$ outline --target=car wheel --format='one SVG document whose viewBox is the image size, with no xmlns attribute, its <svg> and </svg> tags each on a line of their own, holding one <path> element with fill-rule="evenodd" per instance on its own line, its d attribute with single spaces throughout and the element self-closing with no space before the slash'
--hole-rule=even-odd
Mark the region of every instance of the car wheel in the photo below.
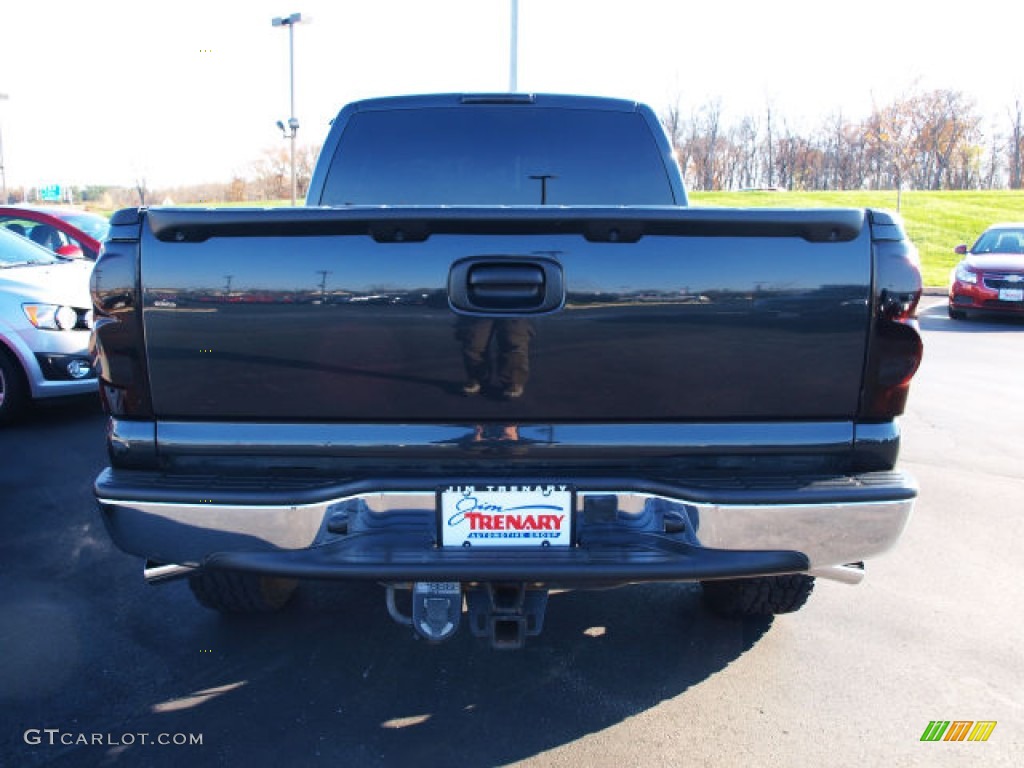
<svg viewBox="0 0 1024 768">
<path fill-rule="evenodd" d="M 23 415 L 30 401 L 27 384 L 22 371 L 15 359 L 4 349 L 0 347 L 0 424 L 11 422 Z"/>
<path fill-rule="evenodd" d="M 280 610 L 288 603 L 298 585 L 296 580 L 228 570 L 204 570 L 189 576 L 189 585 L 197 601 L 206 608 L 229 614 L 266 613 Z"/>
<path fill-rule="evenodd" d="M 712 612 L 725 617 L 760 617 L 795 612 L 804 605 L 813 589 L 814 578 L 803 573 L 790 575 L 757 577 L 745 579 L 706 581 L 702 583 L 704 603 Z"/>
<path fill-rule="evenodd" d="M 947 305 L 947 309 L 948 315 L 950 319 L 959 320 L 963 320 L 967 319 L 967 313 L 962 310 L 957 310 L 953 309 L 952 305 Z"/>
</svg>

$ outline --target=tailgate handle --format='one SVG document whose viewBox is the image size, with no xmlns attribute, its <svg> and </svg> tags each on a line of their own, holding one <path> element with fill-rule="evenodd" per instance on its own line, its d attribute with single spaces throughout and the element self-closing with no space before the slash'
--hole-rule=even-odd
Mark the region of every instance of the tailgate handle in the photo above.
<svg viewBox="0 0 1024 768">
<path fill-rule="evenodd" d="M 523 306 L 531 306 L 539 302 L 543 295 L 544 281 L 544 273 L 539 267 L 528 265 L 483 265 L 471 268 L 468 278 L 470 295 L 479 303 L 497 302 Z"/>
<path fill-rule="evenodd" d="M 456 262 L 452 267 L 449 278 L 449 303 L 458 312 L 474 314 L 533 314 L 553 311 L 563 307 L 565 296 L 561 264 L 552 260 L 508 257 L 474 257 Z"/>
</svg>

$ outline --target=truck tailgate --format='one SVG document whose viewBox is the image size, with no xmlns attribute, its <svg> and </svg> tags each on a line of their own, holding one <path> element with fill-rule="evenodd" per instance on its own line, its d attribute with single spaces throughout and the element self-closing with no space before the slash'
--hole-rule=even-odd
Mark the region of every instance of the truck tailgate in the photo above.
<svg viewBox="0 0 1024 768">
<path fill-rule="evenodd" d="M 155 209 L 148 212 L 141 242 L 144 321 L 153 408 L 157 419 L 307 422 L 572 422 L 853 420 L 858 407 L 870 320 L 872 243 L 864 211 L 540 208 L 476 209 L 356 208 L 252 211 Z M 526 348 L 529 369 L 522 396 L 509 400 L 497 384 L 472 397 L 464 394 L 466 338 L 474 334 L 501 336 L 503 323 Z M 524 304 L 519 297 L 536 275 L 543 283 L 560 280 L 556 305 Z M 473 274 L 484 276 L 481 301 L 467 308 L 460 294 Z M 505 352 L 497 341 L 488 350 L 497 369 Z"/>
</svg>

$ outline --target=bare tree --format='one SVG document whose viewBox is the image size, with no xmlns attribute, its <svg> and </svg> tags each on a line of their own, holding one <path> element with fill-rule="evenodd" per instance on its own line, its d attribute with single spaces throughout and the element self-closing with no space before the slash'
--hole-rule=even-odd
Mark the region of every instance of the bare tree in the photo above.
<svg viewBox="0 0 1024 768">
<path fill-rule="evenodd" d="M 685 117 L 678 103 L 667 111 L 663 119 L 688 186 L 694 189 L 716 189 L 763 186 L 805 189 L 829 189 L 896 188 L 900 194 L 904 188 L 972 188 L 991 181 L 993 168 L 985 166 L 993 142 L 984 143 L 972 102 L 956 91 L 911 92 L 882 107 L 875 107 L 866 121 L 850 122 L 840 113 L 831 116 L 819 129 L 809 134 L 793 132 L 769 103 L 762 128 L 755 119 L 747 115 L 730 125 L 724 121 L 720 101 L 710 101 Z"/>
<path fill-rule="evenodd" d="M 903 189 L 915 167 L 916 160 L 914 136 L 914 105 L 906 99 L 900 99 L 881 109 L 874 109 L 868 123 L 869 131 L 868 138 L 872 142 L 876 159 L 877 188 L 882 188 L 892 185 L 897 189 L 897 211 L 901 206 Z"/>
<path fill-rule="evenodd" d="M 742 188 L 752 188 L 760 185 L 759 148 L 758 149 L 759 127 L 755 118 L 749 116 L 741 118 L 739 123 L 730 134 L 730 141 L 736 157 L 737 166 L 731 186 Z"/>
<path fill-rule="evenodd" d="M 859 189 L 864 186 L 867 170 L 865 165 L 866 143 L 862 126 L 854 125 L 848 122 L 840 111 L 829 117 L 823 126 L 819 143 L 824 154 L 822 175 L 817 185 L 823 189 Z"/>
<path fill-rule="evenodd" d="M 705 139 L 702 166 L 702 182 L 703 188 L 708 190 L 721 188 L 719 172 L 717 165 L 719 148 L 719 133 L 721 125 L 721 103 L 719 99 L 706 104 L 701 111 L 703 116 Z"/>
<path fill-rule="evenodd" d="M 674 150 L 678 150 L 684 139 L 684 127 L 680 103 L 680 99 L 677 95 L 675 102 L 666 108 L 661 117 L 661 121 L 670 142 Z"/>
<path fill-rule="evenodd" d="M 981 153 L 977 148 L 980 138 L 980 120 L 975 113 L 973 102 L 961 92 L 949 90 L 934 90 L 911 95 L 898 107 L 910 119 L 912 150 L 915 154 L 914 180 L 917 187 L 934 190 L 968 187 L 980 174 L 979 164 Z"/>
<path fill-rule="evenodd" d="M 290 154 L 287 147 L 266 148 L 257 160 L 252 164 L 253 182 L 258 199 L 265 200 L 273 200 L 287 198 L 290 194 Z"/>
<path fill-rule="evenodd" d="M 244 202 L 247 198 L 247 185 L 246 180 L 236 173 L 228 185 L 227 198 L 228 202 Z"/>
<path fill-rule="evenodd" d="M 981 180 L 981 188 L 986 189 L 995 189 L 1002 183 L 1000 176 L 1003 164 L 1004 154 L 1007 150 L 1007 140 L 999 134 L 994 125 L 988 145 L 984 148 L 986 169 Z"/>
<path fill-rule="evenodd" d="M 1009 113 L 1010 123 L 1010 132 L 1007 145 L 1009 173 L 1009 189 L 1022 189 L 1022 176 L 1024 176 L 1024 160 L 1024 106 L 1018 97 Z"/>
<path fill-rule="evenodd" d="M 681 174 L 689 181 L 689 169 L 691 162 L 692 144 L 689 139 L 687 131 L 687 123 L 684 118 L 678 95 L 675 102 L 666 109 L 661 119 L 670 142 Z"/>
<path fill-rule="evenodd" d="M 707 103 L 691 114 L 689 122 L 689 132 L 684 141 L 684 152 L 688 160 L 686 171 L 692 170 L 692 178 L 688 179 L 690 186 L 696 189 L 709 190 L 721 188 L 722 171 L 720 153 L 723 147 L 720 139 L 721 123 L 721 105 L 719 100 Z"/>
<path fill-rule="evenodd" d="M 767 160 L 766 168 L 767 182 L 767 187 L 774 187 L 776 183 L 775 176 L 776 171 L 775 160 L 775 142 L 773 128 L 773 105 L 769 101 L 766 106 L 766 131 L 765 144 Z"/>
<path fill-rule="evenodd" d="M 306 198 L 321 147 L 318 145 L 302 145 L 296 149 L 296 164 L 297 192 L 300 198 Z"/>
</svg>

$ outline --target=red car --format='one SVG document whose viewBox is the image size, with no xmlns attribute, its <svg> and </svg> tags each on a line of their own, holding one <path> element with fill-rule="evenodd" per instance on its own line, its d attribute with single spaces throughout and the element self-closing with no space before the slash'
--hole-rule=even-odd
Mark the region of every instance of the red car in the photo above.
<svg viewBox="0 0 1024 768">
<path fill-rule="evenodd" d="M 60 255 L 96 260 L 101 244 L 109 229 L 108 221 L 99 215 L 71 208 L 46 208 L 23 206 L 0 206 L 0 226 L 22 235 Z"/>
<path fill-rule="evenodd" d="M 969 312 L 1013 313 L 1024 316 L 1024 223 L 1007 223 L 990 226 L 969 249 L 966 245 L 958 245 L 953 251 L 964 257 L 951 273 L 948 310 L 951 319 L 965 319 Z"/>
</svg>

